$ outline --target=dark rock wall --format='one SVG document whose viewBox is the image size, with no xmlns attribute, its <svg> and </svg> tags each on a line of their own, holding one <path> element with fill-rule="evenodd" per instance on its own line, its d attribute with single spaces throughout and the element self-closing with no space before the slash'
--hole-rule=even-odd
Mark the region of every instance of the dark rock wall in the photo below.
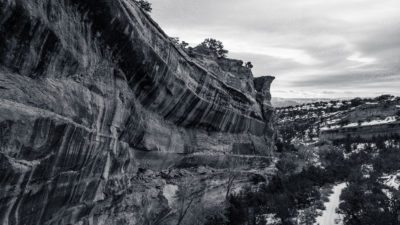
<svg viewBox="0 0 400 225">
<path fill-rule="evenodd" d="M 144 215 L 138 213 L 144 202 L 136 196 L 146 196 L 147 208 L 162 212 L 168 208 L 158 189 L 164 183 L 159 179 L 152 180 L 146 186 L 134 178 L 144 161 L 135 157 L 137 151 L 154 151 L 170 153 L 210 153 L 270 155 L 273 149 L 274 130 L 272 120 L 273 111 L 270 104 L 269 86 L 273 79 L 266 79 L 257 83 L 258 88 L 254 88 L 251 72 L 239 66 L 232 70 L 235 60 L 216 63 L 214 69 L 210 69 L 199 59 L 189 57 L 181 50 L 176 48 L 158 26 L 129 0 L 0 0 L 0 224 L 74 224 L 82 218 L 92 218 L 88 224 L 102 224 L 112 214 L 124 213 L 125 217 L 136 218 L 122 224 L 141 224 Z M 129 201 L 130 210 L 119 208 L 107 211 L 106 207 L 122 201 L 120 197 L 125 192 L 134 193 Z"/>
</svg>

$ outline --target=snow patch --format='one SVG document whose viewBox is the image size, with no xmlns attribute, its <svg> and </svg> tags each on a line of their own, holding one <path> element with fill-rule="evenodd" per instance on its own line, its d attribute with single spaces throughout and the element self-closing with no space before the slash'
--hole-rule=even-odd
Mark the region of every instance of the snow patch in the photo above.
<svg viewBox="0 0 400 225">
<path fill-rule="evenodd" d="M 174 200 L 176 197 L 176 193 L 178 189 L 178 186 L 176 185 L 168 184 L 164 186 L 163 190 L 163 194 L 166 199 L 167 199 L 168 203 L 168 204 L 171 208 L 172 203 L 173 205 Z"/>
<path fill-rule="evenodd" d="M 333 192 L 329 197 L 329 201 L 324 204 L 325 208 L 321 216 L 317 217 L 316 221 L 314 225 L 341 225 L 343 224 L 342 220 L 341 215 L 336 212 L 336 210 L 340 203 L 340 196 L 343 190 L 347 187 L 347 183 L 340 183 L 342 184 L 335 185 L 333 188 Z"/>
<path fill-rule="evenodd" d="M 329 127 L 322 127 L 321 130 L 324 131 L 337 129 L 342 128 L 349 128 L 358 127 L 371 126 L 387 124 L 393 123 L 397 121 L 396 117 L 394 116 L 390 116 L 383 119 L 379 119 L 368 121 L 363 122 L 359 123 L 351 123 L 346 125 L 342 127 L 338 125 L 332 125 Z M 329 125 L 329 122 L 328 123 Z"/>
<path fill-rule="evenodd" d="M 397 172 L 397 173 L 389 175 L 384 176 L 381 178 L 385 181 L 382 182 L 387 186 L 391 187 L 397 190 L 399 190 L 400 184 L 400 172 Z"/>
</svg>

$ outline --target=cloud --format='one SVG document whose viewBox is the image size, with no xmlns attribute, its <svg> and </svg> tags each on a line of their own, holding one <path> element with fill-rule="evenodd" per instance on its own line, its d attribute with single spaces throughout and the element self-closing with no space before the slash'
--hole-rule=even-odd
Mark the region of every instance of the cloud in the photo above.
<svg viewBox="0 0 400 225">
<path fill-rule="evenodd" d="M 400 38 L 400 1 L 394 0 L 377 1 L 373 0 L 304 0 L 300 1 L 286 0 L 201 0 L 151 0 L 154 9 L 152 15 L 170 36 L 177 36 L 193 45 L 197 44 L 207 37 L 212 37 L 222 40 L 230 52 L 229 57 L 241 59 L 245 61 L 252 61 L 254 66 L 253 72 L 255 76 L 271 74 L 277 77 L 273 85 L 272 94 L 285 97 L 296 97 L 305 95 L 326 97 L 353 96 L 365 96 L 388 91 L 394 94 L 400 95 L 400 88 L 394 88 L 400 85 Z M 293 92 L 283 92 L 289 89 Z"/>
</svg>

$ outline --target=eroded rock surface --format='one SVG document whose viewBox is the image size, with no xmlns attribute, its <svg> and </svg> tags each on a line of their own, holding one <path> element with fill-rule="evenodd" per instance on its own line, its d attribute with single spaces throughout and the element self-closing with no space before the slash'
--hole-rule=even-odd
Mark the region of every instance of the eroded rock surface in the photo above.
<svg viewBox="0 0 400 225">
<path fill-rule="evenodd" d="M 166 198 L 163 193 L 164 187 L 184 177 L 186 172 L 174 176 L 169 173 L 175 168 L 204 166 L 215 170 L 206 174 L 213 179 L 224 181 L 218 170 L 235 166 L 249 171 L 253 167 L 268 167 L 269 157 L 274 149 L 273 110 L 271 106 L 269 88 L 273 78 L 259 78 L 255 84 L 250 70 L 242 66 L 238 60 L 208 58 L 200 54 L 190 57 L 181 49 L 177 48 L 156 24 L 130 0 L 0 0 L 0 224 L 145 224 L 144 221 L 166 221 L 174 216 L 170 190 Z M 194 170 L 186 170 L 194 177 L 205 172 Z M 240 155 L 259 155 L 252 159 Z M 196 178 L 189 182 L 203 182 Z"/>
</svg>

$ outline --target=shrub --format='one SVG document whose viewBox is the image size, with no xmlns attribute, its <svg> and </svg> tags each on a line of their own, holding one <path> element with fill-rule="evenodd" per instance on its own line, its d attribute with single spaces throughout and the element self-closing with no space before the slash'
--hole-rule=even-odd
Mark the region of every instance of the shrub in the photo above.
<svg viewBox="0 0 400 225">
<path fill-rule="evenodd" d="M 150 5 L 153 5 L 146 0 L 134 0 L 135 3 L 142 9 L 147 12 L 151 12 L 152 10 L 152 6 Z"/>
<path fill-rule="evenodd" d="M 200 45 L 200 46 L 209 50 L 215 53 L 218 57 L 223 58 L 225 58 L 227 53 L 228 53 L 228 50 L 224 49 L 224 46 L 222 42 L 218 40 L 211 38 L 206 38 Z"/>
<path fill-rule="evenodd" d="M 170 39 L 173 44 L 178 46 L 180 42 L 180 39 L 177 37 L 170 37 Z"/>
<path fill-rule="evenodd" d="M 247 62 L 245 65 L 245 67 L 246 67 L 250 69 L 254 68 L 253 67 L 253 64 L 251 62 Z"/>
<path fill-rule="evenodd" d="M 351 106 L 354 107 L 358 106 L 364 103 L 364 101 L 360 98 L 357 98 L 350 100 Z"/>
<path fill-rule="evenodd" d="M 348 119 L 344 119 L 340 121 L 339 124 L 341 127 L 348 125 L 350 122 Z"/>
<path fill-rule="evenodd" d="M 277 162 L 276 167 L 282 174 L 290 174 L 294 173 L 297 167 L 296 160 L 294 156 L 287 154 L 283 157 Z"/>
</svg>

